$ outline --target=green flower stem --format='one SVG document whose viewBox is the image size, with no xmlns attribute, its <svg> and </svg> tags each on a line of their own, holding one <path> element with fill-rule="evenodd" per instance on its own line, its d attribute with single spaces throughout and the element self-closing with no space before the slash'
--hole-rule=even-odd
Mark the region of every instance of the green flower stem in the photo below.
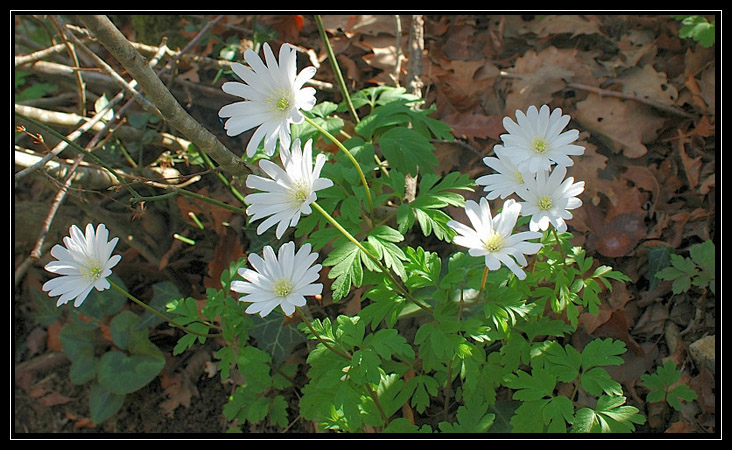
<svg viewBox="0 0 732 450">
<path fill-rule="evenodd" d="M 369 212 L 373 219 L 373 213 L 374 209 L 370 190 L 364 174 L 359 164 L 351 153 L 342 143 L 326 130 L 309 118 L 306 115 L 304 120 L 314 127 L 322 134 L 334 143 L 341 151 L 345 153 L 357 170 L 365 191 L 369 208 Z"/>
<path fill-rule="evenodd" d="M 216 175 L 221 181 L 230 191 L 242 204 L 246 204 L 243 194 L 231 184 L 224 174 L 217 170 Z M 216 168 L 213 162 L 207 154 L 201 149 L 196 148 L 198 152 L 201 156 L 210 169 L 215 170 Z"/>
<path fill-rule="evenodd" d="M 319 34 L 324 45 L 338 84 L 350 113 L 357 124 L 360 120 L 351 101 L 349 92 L 341 72 L 335 55 L 331 46 L 321 19 L 320 15 L 315 15 L 314 17 L 318 28 Z"/>
<path fill-rule="evenodd" d="M 335 354 L 348 360 L 352 360 L 352 356 L 347 352 L 342 352 L 338 350 L 333 347 L 320 336 L 314 329 L 304 313 L 298 306 L 296 309 L 304 323 L 315 337 L 319 341 L 329 350 Z"/>
<path fill-rule="evenodd" d="M 318 211 L 339 231 L 371 259 L 377 266 L 392 282 L 401 292 L 404 297 L 426 311 L 430 311 L 430 307 L 423 304 L 412 296 L 397 280 L 395 276 L 383 265 L 379 259 L 372 254 L 328 213 L 316 202 L 312 202 L 311 206 Z"/>
<path fill-rule="evenodd" d="M 477 297 L 478 301 L 480 301 L 481 296 L 484 291 L 489 271 L 488 267 L 486 266 L 483 273 L 481 283 L 481 287 Z"/>
<path fill-rule="evenodd" d="M 561 256 L 562 260 L 562 264 L 563 266 L 566 262 L 566 257 L 557 233 L 556 228 L 555 229 L 552 225 L 552 232 L 555 238 L 557 246 Z"/>
<path fill-rule="evenodd" d="M 191 330 L 179 324 L 170 318 L 153 308 L 138 299 L 129 293 L 124 289 L 112 281 L 108 279 L 108 281 L 112 287 L 124 295 L 132 301 L 170 324 L 188 333 L 207 338 L 217 337 L 221 334 L 206 334 Z M 210 328 L 219 328 L 211 324 L 200 322 Z"/>
<path fill-rule="evenodd" d="M 167 198 L 172 196 L 178 194 L 194 198 L 234 212 L 242 215 L 246 215 L 246 210 L 211 198 L 185 189 L 172 186 L 170 186 L 171 192 L 164 194 L 153 196 L 143 197 L 139 196 L 130 200 L 133 202 L 148 201 L 153 201 Z"/>
</svg>

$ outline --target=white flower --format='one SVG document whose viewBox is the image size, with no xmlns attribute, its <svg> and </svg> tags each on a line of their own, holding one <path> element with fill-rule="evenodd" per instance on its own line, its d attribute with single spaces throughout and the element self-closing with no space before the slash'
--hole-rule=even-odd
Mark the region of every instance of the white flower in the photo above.
<svg viewBox="0 0 732 450">
<path fill-rule="evenodd" d="M 312 265 L 318 257 L 318 253 L 310 253 L 311 245 L 306 243 L 296 254 L 294 241 L 282 244 L 276 256 L 272 247 L 266 246 L 263 251 L 264 259 L 256 254 L 250 254 L 248 260 L 254 270 L 242 268 L 238 272 L 246 281 L 235 280 L 231 282 L 231 290 L 245 295 L 238 300 L 252 303 L 245 311 L 250 314 L 259 313 L 263 318 L 279 305 L 286 316 L 291 316 L 297 307 L 305 305 L 306 301 L 305 296 L 314 296 L 322 293 L 323 284 L 313 282 L 319 279 L 320 264 Z"/>
<path fill-rule="evenodd" d="M 252 221 L 267 217 L 257 228 L 257 233 L 261 234 L 272 226 L 277 223 L 276 235 L 279 240 L 289 225 L 296 226 L 301 214 L 311 214 L 310 204 L 316 200 L 316 191 L 332 186 L 333 182 L 329 179 L 320 177 L 320 172 L 326 160 L 325 154 L 318 154 L 313 168 L 312 149 L 312 141 L 308 140 L 302 150 L 298 138 L 292 144 L 292 154 L 286 147 L 281 147 L 280 156 L 283 168 L 268 160 L 260 160 L 260 167 L 272 178 L 269 179 L 255 175 L 248 175 L 246 183 L 248 187 L 264 191 L 247 195 L 244 200 L 250 204 L 247 209 L 247 214 L 252 215 Z"/>
<path fill-rule="evenodd" d="M 310 66 L 297 73 L 296 60 L 296 51 L 288 44 L 283 44 L 279 49 L 279 65 L 269 45 L 265 43 L 263 47 L 267 66 L 253 50 L 246 50 L 244 57 L 251 69 L 239 63 L 232 63 L 232 69 L 245 83 L 227 82 L 222 85 L 223 92 L 241 97 L 247 100 L 223 106 L 219 112 L 219 116 L 227 119 L 224 126 L 229 136 L 236 136 L 252 128 L 257 127 L 246 148 L 246 152 L 249 157 L 253 156 L 260 142 L 264 139 L 264 149 L 267 155 L 272 156 L 276 149 L 277 138 L 284 147 L 290 147 L 290 124 L 297 124 L 305 120 L 300 110 L 310 110 L 316 103 L 314 87 L 303 87 L 304 83 L 313 77 L 316 71 L 315 67 Z"/>
<path fill-rule="evenodd" d="M 498 172 L 491 174 L 482 176 L 476 179 L 476 183 L 485 186 L 484 191 L 488 192 L 487 199 L 492 200 L 498 198 L 504 199 L 523 187 L 524 179 L 524 174 L 522 174 L 508 156 L 506 149 L 500 145 L 494 145 L 494 152 L 497 157 L 485 157 L 483 160 L 486 165 Z"/>
<path fill-rule="evenodd" d="M 568 211 L 582 206 L 582 201 L 576 197 L 584 191 L 585 181 L 574 183 L 574 178 L 570 177 L 564 180 L 567 170 L 565 166 L 556 166 L 548 177 L 546 171 L 539 171 L 535 177 L 528 177 L 525 181 L 525 188 L 516 192 L 525 202 L 521 202 L 523 215 L 531 215 L 531 220 L 529 226 L 532 231 L 546 230 L 551 223 L 558 232 L 563 232 L 567 230 L 566 220 L 571 219 L 573 214 Z"/>
<path fill-rule="evenodd" d="M 448 225 L 458 233 L 453 240 L 455 244 L 468 248 L 468 254 L 477 257 L 484 256 L 486 266 L 491 270 L 498 270 L 503 262 L 519 279 L 525 279 L 526 273 L 520 268 L 526 265 L 527 261 L 524 255 L 537 253 L 542 247 L 542 243 L 526 242 L 527 239 L 541 238 L 541 233 L 530 231 L 525 231 L 513 234 L 513 230 L 521 210 L 521 205 L 510 199 L 504 202 L 502 212 L 492 218 L 490 207 L 486 198 L 482 197 L 479 204 L 472 200 L 466 200 L 465 210 L 473 228 L 467 226 L 454 220 L 449 221 Z"/>
<path fill-rule="evenodd" d="M 61 295 L 57 302 L 57 306 L 64 304 L 75 298 L 74 306 L 81 306 L 93 287 L 100 291 L 110 288 L 110 284 L 106 278 L 112 274 L 111 270 L 122 258 L 118 255 L 111 255 L 118 240 L 117 236 L 108 242 L 109 233 L 104 224 L 98 224 L 96 231 L 91 223 L 86 226 L 84 235 L 76 225 L 70 226 L 69 235 L 63 239 L 65 247 L 58 244 L 53 247 L 49 253 L 58 260 L 47 263 L 45 269 L 50 272 L 61 275 L 46 282 L 42 287 L 42 291 L 47 291 L 49 296 Z"/>
<path fill-rule="evenodd" d="M 508 117 L 504 117 L 503 124 L 508 133 L 500 136 L 508 155 L 521 171 L 527 171 L 535 173 L 541 170 L 548 170 L 553 162 L 563 166 L 572 166 L 573 162 L 569 155 L 583 155 L 584 147 L 572 143 L 578 138 L 579 132 L 575 130 L 562 131 L 570 121 L 570 116 L 564 115 L 559 107 L 550 112 L 548 105 L 543 105 L 539 111 L 533 104 L 528 109 L 526 114 L 519 110 L 515 111 L 518 124 Z"/>
</svg>

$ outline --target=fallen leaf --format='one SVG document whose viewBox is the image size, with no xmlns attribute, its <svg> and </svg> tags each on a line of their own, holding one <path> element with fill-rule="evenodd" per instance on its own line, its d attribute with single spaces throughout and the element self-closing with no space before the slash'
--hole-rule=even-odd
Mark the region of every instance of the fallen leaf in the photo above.
<svg viewBox="0 0 732 450">
<path fill-rule="evenodd" d="M 566 61 L 573 62 L 575 67 L 581 67 L 581 62 L 576 59 L 576 50 L 561 50 L 552 46 L 538 52 L 532 48 L 516 60 L 514 67 L 507 69 L 508 73 L 517 78 L 511 79 L 511 85 L 506 96 L 506 104 L 505 108 L 509 116 L 513 116 L 516 110 L 524 111 L 531 105 L 539 106 L 551 103 L 553 94 L 565 88 L 567 80 L 572 79 L 575 73 L 573 65 Z"/>
<path fill-rule="evenodd" d="M 702 156 L 698 156 L 695 158 L 689 157 L 682 145 L 678 147 L 678 148 L 681 159 L 689 184 L 690 188 L 696 188 L 699 184 L 699 178 L 702 165 Z"/>
<path fill-rule="evenodd" d="M 648 150 L 645 144 L 655 141 L 658 136 L 658 132 L 665 122 L 663 118 L 657 116 L 646 106 L 634 101 L 626 101 L 613 97 L 603 97 L 591 92 L 585 99 L 576 104 L 576 113 L 574 117 L 584 128 L 590 131 L 604 142 L 614 153 L 620 153 L 629 158 L 639 158 L 646 154 Z"/>
<path fill-rule="evenodd" d="M 641 67 L 634 67 L 624 72 L 619 79 L 623 87 L 623 93 L 655 101 L 662 104 L 674 105 L 678 99 L 678 90 L 669 81 L 665 73 L 657 72 L 652 64 L 647 64 Z"/>
<path fill-rule="evenodd" d="M 552 36 L 559 34 L 571 34 L 571 37 L 586 34 L 604 34 L 601 29 L 600 24 L 594 16 L 582 15 L 546 15 L 526 25 L 527 30 L 534 33 L 541 38 Z"/>
<path fill-rule="evenodd" d="M 588 236 L 587 243 L 588 247 L 596 249 L 603 256 L 614 258 L 626 256 L 634 250 L 642 238 L 647 234 L 642 219 L 636 215 L 626 214 L 621 214 L 616 216 L 611 220 L 603 224 L 600 228 L 595 230 Z"/>
</svg>

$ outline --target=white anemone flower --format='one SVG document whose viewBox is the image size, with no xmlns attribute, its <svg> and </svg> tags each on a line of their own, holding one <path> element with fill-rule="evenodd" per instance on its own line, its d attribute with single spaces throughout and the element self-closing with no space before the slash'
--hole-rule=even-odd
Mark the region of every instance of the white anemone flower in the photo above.
<svg viewBox="0 0 732 450">
<path fill-rule="evenodd" d="M 506 150 L 502 145 L 494 145 L 494 152 L 497 157 L 486 157 L 482 160 L 486 165 L 496 171 L 496 173 L 482 176 L 476 179 L 477 184 L 485 186 L 483 190 L 489 193 L 485 196 L 489 201 L 498 198 L 504 199 L 523 187 L 524 181 L 524 175 L 510 159 Z"/>
<path fill-rule="evenodd" d="M 289 242 L 282 245 L 276 255 L 271 246 L 264 247 L 263 258 L 256 254 L 250 254 L 248 259 L 253 269 L 243 268 L 237 272 L 247 281 L 236 280 L 231 282 L 231 290 L 238 293 L 247 294 L 239 298 L 240 301 L 253 303 L 246 308 L 246 313 L 251 314 L 259 313 L 261 317 L 266 317 L 275 307 L 280 306 L 285 315 L 290 316 L 295 312 L 295 308 L 305 305 L 306 301 L 305 296 L 313 296 L 321 294 L 323 287 L 322 283 L 313 283 L 319 279 L 320 264 L 313 265 L 319 254 L 310 252 L 311 244 L 305 244 L 295 253 L 295 242 Z"/>
<path fill-rule="evenodd" d="M 69 235 L 63 238 L 65 247 L 58 244 L 53 247 L 49 253 L 58 260 L 50 262 L 45 266 L 46 270 L 59 276 L 48 281 L 42 286 L 42 290 L 47 292 L 50 297 L 61 295 L 57 301 L 57 306 L 64 304 L 75 298 L 74 306 L 79 307 L 84 301 L 93 288 L 102 291 L 109 288 L 111 284 L 105 279 L 111 275 L 111 270 L 121 259 L 121 255 L 111 255 L 118 241 L 117 236 L 108 242 L 109 232 L 104 224 L 99 224 L 95 230 L 91 223 L 87 225 L 84 234 L 76 225 L 70 226 Z"/>
<path fill-rule="evenodd" d="M 484 256 L 486 266 L 491 270 L 498 270 L 503 263 L 521 280 L 525 279 L 527 274 L 520 268 L 528 264 L 524 255 L 536 254 L 542 247 L 542 243 L 532 242 L 527 242 L 527 240 L 541 237 L 541 233 L 530 231 L 524 231 L 513 234 L 514 227 L 521 211 L 521 205 L 512 199 L 504 201 L 502 212 L 493 217 L 487 199 L 482 197 L 479 204 L 472 200 L 467 200 L 465 204 L 465 211 L 472 225 L 472 228 L 454 220 L 449 221 L 448 225 L 458 233 L 453 239 L 454 244 L 467 248 L 470 255 L 477 257 Z"/>
<path fill-rule="evenodd" d="M 577 196 L 583 192 L 585 185 L 584 181 L 575 183 L 573 177 L 564 178 L 568 170 L 563 166 L 556 166 L 548 176 L 546 171 L 539 171 L 535 177 L 529 177 L 525 180 L 524 189 L 517 192 L 520 197 L 525 201 L 521 202 L 523 215 L 531 215 L 531 220 L 529 226 L 532 231 L 543 231 L 548 229 L 550 222 L 559 233 L 567 230 L 567 225 L 565 221 L 574 217 L 570 211 L 581 206 L 582 202 Z"/>
<path fill-rule="evenodd" d="M 299 221 L 301 214 L 308 214 L 312 212 L 310 204 L 317 199 L 316 191 L 332 186 L 333 182 L 329 179 L 320 177 L 320 172 L 326 161 L 325 154 L 318 154 L 313 167 L 312 148 L 312 141 L 308 140 L 301 149 L 300 140 L 296 139 L 293 143 L 291 152 L 285 147 L 280 147 L 280 156 L 283 168 L 268 160 L 260 160 L 260 168 L 269 175 L 270 179 L 255 175 L 248 175 L 246 182 L 247 187 L 264 191 L 247 195 L 244 200 L 250 204 L 247 208 L 247 214 L 251 215 L 253 220 L 267 218 L 257 227 L 257 234 L 261 234 L 277 223 L 276 238 L 281 238 L 288 226 L 296 226 Z"/>
<path fill-rule="evenodd" d="M 252 50 L 246 50 L 244 57 L 249 67 L 239 63 L 232 63 L 232 70 L 245 82 L 227 82 L 222 85 L 223 92 L 244 98 L 244 101 L 223 106 L 218 113 L 221 118 L 228 118 L 224 125 L 228 136 L 236 136 L 252 128 L 257 127 L 246 148 L 246 153 L 250 158 L 254 155 L 259 144 L 264 139 L 264 151 L 269 157 L 275 153 L 278 137 L 282 146 L 290 147 L 290 125 L 302 123 L 304 119 L 301 110 L 311 111 L 316 102 L 314 88 L 302 86 L 317 73 L 315 67 L 310 66 L 297 73 L 296 60 L 296 50 L 288 44 L 283 44 L 279 49 L 279 64 L 269 45 L 265 43 L 263 47 L 266 63 Z"/>
<path fill-rule="evenodd" d="M 533 104 L 525 114 L 519 110 L 515 111 L 518 124 L 508 117 L 504 117 L 503 124 L 508 133 L 500 136 L 509 156 L 521 171 L 527 171 L 535 173 L 541 170 L 548 170 L 553 163 L 563 166 L 572 166 L 573 162 L 570 155 L 583 155 L 584 147 L 572 143 L 578 138 L 579 132 L 575 130 L 562 131 L 568 124 L 570 120 L 570 115 L 562 115 L 561 109 L 557 108 L 551 111 L 547 105 L 543 105 L 539 111 Z"/>
</svg>

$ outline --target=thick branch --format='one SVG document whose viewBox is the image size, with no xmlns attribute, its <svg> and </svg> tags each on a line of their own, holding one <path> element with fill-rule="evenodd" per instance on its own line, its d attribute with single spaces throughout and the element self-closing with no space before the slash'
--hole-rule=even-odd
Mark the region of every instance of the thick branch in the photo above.
<svg viewBox="0 0 732 450">
<path fill-rule="evenodd" d="M 148 65 L 145 60 L 106 16 L 98 15 L 82 15 L 78 17 L 103 45 L 138 83 L 152 102 L 156 106 L 171 125 L 190 141 L 209 155 L 220 165 L 221 169 L 233 175 L 241 176 L 251 173 L 251 170 L 242 159 L 230 151 L 211 133 L 186 112 Z"/>
</svg>

